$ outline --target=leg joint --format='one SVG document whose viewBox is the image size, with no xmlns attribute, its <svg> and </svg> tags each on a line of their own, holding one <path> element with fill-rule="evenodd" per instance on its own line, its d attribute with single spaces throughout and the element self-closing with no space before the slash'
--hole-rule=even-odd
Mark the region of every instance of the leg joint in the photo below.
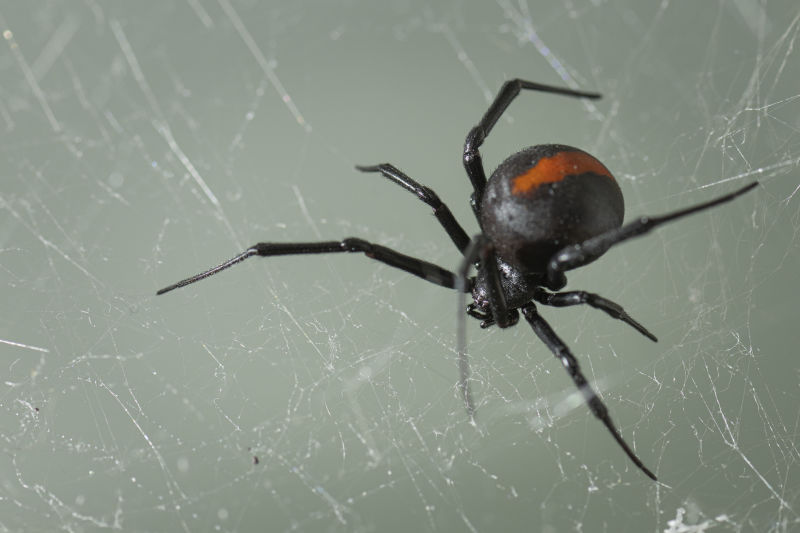
<svg viewBox="0 0 800 533">
<path fill-rule="evenodd" d="M 350 237 L 342 240 L 340 244 L 341 248 L 345 251 L 352 252 L 363 252 L 368 253 L 373 250 L 373 245 L 367 241 L 358 238 L 354 238 Z"/>
<path fill-rule="evenodd" d="M 438 196 L 433 190 L 426 186 L 420 185 L 418 189 L 415 191 L 419 199 L 431 207 L 435 210 L 440 209 L 443 204 L 441 200 Z"/>
<path fill-rule="evenodd" d="M 465 163 L 470 161 L 479 155 L 478 149 L 483 143 L 485 139 L 485 133 L 483 128 L 480 125 L 473 127 L 467 135 L 464 147 L 464 157 Z"/>
</svg>

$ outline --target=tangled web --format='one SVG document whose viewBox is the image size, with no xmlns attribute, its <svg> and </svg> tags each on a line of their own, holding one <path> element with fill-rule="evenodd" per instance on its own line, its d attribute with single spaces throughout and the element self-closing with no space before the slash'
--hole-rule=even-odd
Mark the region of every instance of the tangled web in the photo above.
<svg viewBox="0 0 800 533">
<path fill-rule="evenodd" d="M 0 531 L 486 531 L 800 531 L 796 325 L 800 255 L 800 57 L 796 48 L 800 18 L 792 2 L 646 3 L 629 0 L 562 0 L 545 7 L 503 0 L 478 6 L 405 0 L 376 5 L 358 0 L 327 3 L 208 0 L 108 3 L 51 1 L 0 5 L 0 271 Z M 624 435 L 661 481 L 654 484 L 633 466 L 587 409 L 566 374 L 526 326 L 482 331 L 470 320 L 468 333 L 478 425 L 470 426 L 457 391 L 455 294 L 356 255 L 255 259 L 194 286 L 156 299 L 155 289 L 226 259 L 257 241 L 330 240 L 354 235 L 454 269 L 460 257 L 423 204 L 390 183 L 352 167 L 389 161 L 438 192 L 470 232 L 478 231 L 468 205 L 469 184 L 459 161 L 462 141 L 504 80 L 514 76 L 604 93 L 598 103 L 527 94 L 519 97 L 483 147 L 487 169 L 526 145 L 555 142 L 579 146 L 599 157 L 616 174 L 626 198 L 627 216 L 662 213 L 725 193 L 756 179 L 762 185 L 744 198 L 614 249 L 596 263 L 570 274 L 570 287 L 597 292 L 620 303 L 660 338 L 656 345 L 591 308 L 541 310 L 574 352 Z"/>
</svg>

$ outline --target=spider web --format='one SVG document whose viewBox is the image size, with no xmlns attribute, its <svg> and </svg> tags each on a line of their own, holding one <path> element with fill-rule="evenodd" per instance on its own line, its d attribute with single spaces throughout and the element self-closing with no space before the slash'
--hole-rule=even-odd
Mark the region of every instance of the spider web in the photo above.
<svg viewBox="0 0 800 533">
<path fill-rule="evenodd" d="M 800 57 L 796 48 L 800 17 L 793 1 L 703 3 L 563 0 L 545 7 L 526 3 L 329 2 L 202 0 L 105 3 L 87 2 L 0 3 L 0 287 L 0 531 L 507 531 L 800 531 L 797 333 L 800 206 Z M 354 171 L 353 165 L 389 161 L 438 192 L 471 234 L 478 230 L 468 207 L 469 184 L 459 159 L 463 139 L 504 80 L 514 76 L 603 92 L 604 100 L 588 102 L 538 94 L 521 94 L 484 145 L 487 168 L 526 145 L 555 142 L 579 146 L 598 156 L 617 175 L 626 198 L 628 217 L 691 205 L 758 179 L 763 185 L 743 198 L 614 249 L 596 263 L 570 274 L 569 288 L 592 290 L 618 302 L 661 339 L 656 345 L 598 311 L 582 308 L 541 310 L 581 362 L 626 439 L 662 482 L 656 485 L 635 468 L 587 409 L 559 364 L 524 324 L 505 331 L 467 326 L 479 424 L 470 426 L 457 392 L 455 295 L 360 256 L 254 259 L 197 285 L 157 298 L 154 290 L 226 259 L 258 240 L 298 241 L 358 236 L 455 269 L 460 257 L 424 204 L 384 179 Z"/>
</svg>

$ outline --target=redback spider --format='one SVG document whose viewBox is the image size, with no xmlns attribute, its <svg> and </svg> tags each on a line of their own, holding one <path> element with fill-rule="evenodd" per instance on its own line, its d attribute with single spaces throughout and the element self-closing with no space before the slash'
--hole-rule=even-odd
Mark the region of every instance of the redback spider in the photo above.
<svg viewBox="0 0 800 533">
<path fill-rule="evenodd" d="M 462 161 L 472 185 L 471 205 L 482 231 L 471 239 L 436 193 L 388 163 L 355 167 L 362 172 L 376 172 L 410 192 L 432 208 L 435 216 L 463 257 L 457 274 L 431 263 L 358 238 L 335 241 L 288 243 L 259 242 L 239 255 L 211 269 L 159 290 L 159 295 L 206 278 L 252 256 L 264 256 L 356 252 L 444 287 L 459 290 L 459 388 L 470 419 L 474 422 L 475 408 L 470 391 L 468 362 L 464 346 L 464 297 L 469 292 L 474 300 L 466 309 L 466 314 L 480 320 L 483 328 L 495 325 L 503 329 L 517 324 L 520 311 L 535 333 L 563 365 L 593 413 L 601 421 L 634 464 L 653 480 L 657 478 L 640 460 L 618 432 L 605 405 L 588 383 L 571 351 L 539 313 L 533 301 L 543 305 L 561 307 L 586 304 L 624 322 L 655 342 L 656 337 L 631 317 L 619 305 L 596 294 L 583 291 L 557 292 L 567 284 L 565 272 L 588 264 L 622 241 L 647 233 L 661 224 L 728 202 L 754 188 L 757 181 L 716 199 L 660 216 L 641 216 L 623 226 L 624 206 L 622 192 L 610 171 L 594 157 L 575 147 L 553 144 L 532 146 L 514 154 L 502 162 L 487 181 L 478 150 L 502 114 L 522 89 L 597 100 L 601 95 L 514 79 L 506 82 L 478 124 L 467 134 Z M 476 268 L 476 277 L 466 277 L 471 266 Z"/>
</svg>

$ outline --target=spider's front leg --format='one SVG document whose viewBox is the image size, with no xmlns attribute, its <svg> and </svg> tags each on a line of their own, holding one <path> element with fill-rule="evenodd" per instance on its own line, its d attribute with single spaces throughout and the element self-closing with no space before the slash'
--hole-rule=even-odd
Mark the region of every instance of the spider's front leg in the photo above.
<svg viewBox="0 0 800 533">
<path fill-rule="evenodd" d="M 585 304 L 597 309 L 600 309 L 613 318 L 620 320 L 626 323 L 654 342 L 657 342 L 657 338 L 646 328 L 637 321 L 632 318 L 619 304 L 593 293 L 582 291 L 571 291 L 555 293 L 550 293 L 539 287 L 534 290 L 533 299 L 540 303 L 556 307 L 564 307 Z"/>
<path fill-rule="evenodd" d="M 522 307 L 522 313 L 536 334 L 540 339 L 560 361 L 578 389 L 582 394 L 591 411 L 606 427 L 618 444 L 637 467 L 649 477 L 655 481 L 656 477 L 643 463 L 625 441 L 616 428 L 609 414 L 608 409 L 592 388 L 581 371 L 577 360 L 566 345 L 557 335 L 549 324 L 539 315 L 534 303 L 528 303 Z"/>
<path fill-rule="evenodd" d="M 495 324 L 502 328 L 513 326 L 519 319 L 519 312 L 515 309 L 509 309 L 502 286 L 495 253 L 491 244 L 483 234 L 477 234 L 470 242 L 456 276 L 455 287 L 459 294 L 458 303 L 457 351 L 460 377 L 458 386 L 463 398 L 470 420 L 474 423 L 475 408 L 469 383 L 470 370 L 466 349 L 466 327 L 465 314 L 482 320 L 481 327 L 485 328 Z M 480 300 L 488 302 L 489 312 L 474 303 L 467 307 L 464 301 L 471 285 L 474 299 L 478 293 Z M 473 265 L 486 274 L 483 282 L 479 282 L 474 278 L 467 278 L 468 271 Z M 477 283 L 482 283 L 481 287 L 477 287 Z"/>
<path fill-rule="evenodd" d="M 367 257 L 412 274 L 437 285 L 452 289 L 457 287 L 457 279 L 455 274 L 435 264 L 403 254 L 392 249 L 357 238 L 350 237 L 339 241 L 305 242 L 282 243 L 266 242 L 257 243 L 233 258 L 208 270 L 185 279 L 159 290 L 156 294 L 160 295 L 196 282 L 216 274 L 251 257 L 257 256 L 266 257 L 274 256 L 337 253 L 362 253 Z M 471 284 L 461 284 L 462 290 L 471 290 Z"/>
</svg>

